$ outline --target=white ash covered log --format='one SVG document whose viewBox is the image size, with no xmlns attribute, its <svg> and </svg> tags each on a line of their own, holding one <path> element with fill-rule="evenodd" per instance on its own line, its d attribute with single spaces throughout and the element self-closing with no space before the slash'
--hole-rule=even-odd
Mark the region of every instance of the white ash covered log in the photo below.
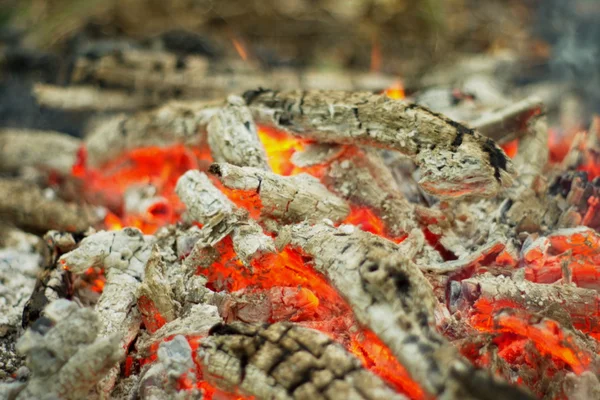
<svg viewBox="0 0 600 400">
<path fill-rule="evenodd" d="M 394 149 L 412 158 L 420 167 L 422 176 L 420 183 L 424 189 L 439 197 L 457 197 L 468 195 L 492 197 L 503 187 L 510 186 L 514 169 L 510 160 L 492 140 L 483 136 L 474 130 L 422 106 L 366 92 L 320 91 L 289 91 L 281 92 L 260 89 L 244 93 L 244 97 L 257 122 L 270 125 L 292 133 L 319 141 L 346 144 L 363 144 Z"/>
<path fill-rule="evenodd" d="M 249 167 L 238 167 L 233 165 L 221 163 L 213 163 L 209 171 L 218 178 L 225 187 L 236 190 L 249 191 L 256 194 L 261 200 L 261 216 L 273 218 L 282 223 L 289 223 L 300 222 L 305 220 L 318 222 L 325 218 L 329 219 L 335 222 L 340 222 L 349 214 L 350 209 L 346 202 L 329 191 L 320 183 L 318 179 L 306 174 L 285 177 L 271 172 Z"/>
<path fill-rule="evenodd" d="M 25 167 L 34 167 L 48 172 L 53 171 L 63 175 L 68 175 L 76 160 L 78 150 L 82 144 L 81 140 L 59 132 L 18 129 L 1 129 L 0 134 L 0 172 L 14 173 Z"/>
<path fill-rule="evenodd" d="M 213 116 L 207 126 L 207 139 L 214 162 L 224 162 L 243 167 L 245 166 L 258 168 L 270 171 L 265 150 L 258 136 L 257 128 L 250 111 L 246 106 L 244 100 L 237 96 L 229 96 L 226 105 Z"/>
<path fill-rule="evenodd" d="M 336 228 L 323 224 L 314 225 L 299 224 L 291 227 L 291 243 L 313 258 L 313 264 L 316 270 L 324 274 L 351 306 L 358 321 L 367 326 L 384 342 L 407 370 L 426 392 L 443 399 L 462 398 L 479 398 L 479 393 L 473 391 L 462 382 L 456 379 L 456 370 L 463 369 L 476 373 L 476 369 L 467 362 L 449 342 L 436 332 L 434 314 L 437 306 L 432 287 L 415 264 L 403 257 L 394 243 L 377 236 L 346 225 Z M 487 381 L 492 382 L 492 378 L 488 376 Z"/>
<path fill-rule="evenodd" d="M 323 181 L 326 186 L 345 199 L 355 204 L 367 206 L 375 212 L 385 223 L 387 233 L 393 237 L 401 237 L 419 226 L 416 219 L 415 206 L 404 198 L 393 176 L 377 152 L 370 150 L 362 150 L 354 148 L 349 148 L 327 166 Z"/>
<path fill-rule="evenodd" d="M 179 180 L 176 187 L 176 192 L 187 208 L 187 212 L 192 219 L 201 223 L 204 237 L 200 240 L 203 244 L 214 245 L 227 235 L 231 233 L 234 249 L 237 255 L 247 266 L 253 259 L 261 254 L 276 252 L 272 237 L 266 235 L 258 223 L 249 217 L 246 211 L 239 209 L 218 189 L 213 185 L 207 175 L 198 171 L 192 170 L 185 173 Z"/>
<path fill-rule="evenodd" d="M 265 327 L 261 327 L 239 323 L 234 323 L 229 325 L 220 324 L 212 328 L 209 337 L 203 340 L 198 353 L 198 359 L 202 366 L 204 375 L 209 382 L 226 391 L 238 390 L 245 394 L 254 396 L 258 399 L 270 399 L 275 398 L 284 400 L 303 399 L 367 399 L 371 400 L 406 399 L 401 395 L 396 393 L 390 388 L 376 375 L 363 368 L 360 361 L 323 333 L 288 323 L 278 323 Z"/>
<path fill-rule="evenodd" d="M 38 233 L 42 233 L 51 230 L 55 230 L 75 232 L 83 232 L 100 222 L 102 216 L 98 209 L 87 205 L 80 205 L 73 203 L 68 203 L 58 198 L 52 198 L 52 192 L 45 191 L 31 183 L 22 180 L 10 179 L 0 179 L 0 217 L 3 221 L 11 223 L 24 230 Z"/>
<path fill-rule="evenodd" d="M 151 238 L 145 237 L 137 228 L 124 228 L 123 230 L 109 232 L 101 231 L 85 238 L 76 249 L 62 256 L 59 261 L 64 267 L 75 274 L 81 274 L 91 267 L 100 267 L 104 270 L 106 277 L 106 282 L 102 293 L 95 307 L 100 323 L 98 334 L 102 337 L 117 335 L 123 348 L 127 348 L 131 342 L 138 334 L 142 320 L 140 312 L 137 307 L 137 293 L 144 276 L 144 268 L 151 254 Z M 108 394 L 112 389 L 119 372 L 118 366 L 115 366 L 99 387 L 99 391 Z"/>
</svg>

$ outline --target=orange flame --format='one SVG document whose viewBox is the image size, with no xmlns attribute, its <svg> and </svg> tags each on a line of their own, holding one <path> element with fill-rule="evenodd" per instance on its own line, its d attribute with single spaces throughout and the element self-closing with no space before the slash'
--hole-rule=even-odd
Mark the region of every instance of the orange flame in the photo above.
<svg viewBox="0 0 600 400">
<path fill-rule="evenodd" d="M 399 80 L 395 81 L 390 87 L 385 90 L 385 93 L 389 98 L 399 100 L 403 99 L 406 97 L 403 83 Z"/>
<path fill-rule="evenodd" d="M 236 51 L 240 57 L 243 61 L 248 61 L 248 54 L 245 48 L 239 40 L 233 37 L 232 42 Z"/>
</svg>

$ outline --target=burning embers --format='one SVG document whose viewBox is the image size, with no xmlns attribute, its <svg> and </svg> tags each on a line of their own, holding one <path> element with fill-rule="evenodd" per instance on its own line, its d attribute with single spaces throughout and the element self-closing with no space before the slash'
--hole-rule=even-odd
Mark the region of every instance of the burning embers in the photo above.
<svg viewBox="0 0 600 400">
<path fill-rule="evenodd" d="M 494 142 L 472 129 L 415 104 L 374 94 L 318 91 L 276 92 L 259 90 L 228 98 L 227 104 L 180 102 L 103 123 L 90 134 L 74 165 L 71 180 L 81 187 L 87 202 L 106 207 L 105 231 L 91 232 L 85 237 L 49 235 L 48 246 L 53 257 L 39 291 L 48 306 L 39 318 L 29 305 L 31 327 L 19 343 L 31 372 L 30 380 L 12 387 L 16 398 L 40 393 L 43 381 L 53 380 L 47 391 L 70 399 L 90 390 L 117 398 L 162 398 L 175 397 L 286 399 L 507 398 L 534 396 L 562 398 L 598 390 L 600 311 L 597 259 L 600 253 L 600 240 L 590 215 L 595 189 L 548 164 L 547 129 L 539 101 L 530 99 L 472 124 L 495 136 L 500 126 L 511 126 L 511 140 L 520 137 L 513 163 Z M 81 309 L 61 297 L 94 305 Z M 446 200 L 433 205 L 431 194 Z M 255 120 L 267 126 L 256 129 Z"/>
</svg>

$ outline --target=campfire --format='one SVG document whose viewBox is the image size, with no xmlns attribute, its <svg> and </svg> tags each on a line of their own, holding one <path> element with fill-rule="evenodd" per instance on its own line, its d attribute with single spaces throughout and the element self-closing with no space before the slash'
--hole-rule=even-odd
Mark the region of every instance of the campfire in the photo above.
<svg viewBox="0 0 600 400">
<path fill-rule="evenodd" d="M 31 92 L 39 109 L 86 121 L 83 137 L 46 129 L 6 128 L 0 132 L 0 389 L 1 398 L 206 399 L 567 399 L 598 398 L 600 391 L 600 185 L 600 119 L 573 114 L 578 97 L 518 85 L 507 95 L 489 85 L 500 66 L 523 64 L 502 54 L 487 56 L 494 64 L 456 61 L 421 78 L 420 84 L 406 87 L 397 76 L 378 72 L 385 58 L 379 42 L 372 42 L 370 72 L 344 71 L 328 84 L 329 75 L 301 69 L 260 70 L 242 39 L 231 36 L 241 67 L 223 68 L 205 56 L 156 47 L 120 48 L 75 57 L 68 86 L 34 82 Z"/>
</svg>

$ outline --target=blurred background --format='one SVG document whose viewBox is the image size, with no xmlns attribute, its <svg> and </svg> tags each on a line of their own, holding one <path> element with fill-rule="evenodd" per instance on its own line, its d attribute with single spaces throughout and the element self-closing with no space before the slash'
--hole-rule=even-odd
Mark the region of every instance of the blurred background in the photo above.
<svg viewBox="0 0 600 400">
<path fill-rule="evenodd" d="M 419 0 L 170 0 L 1 0 L 0 5 L 0 126 L 50 128 L 77 134 L 87 119 L 81 112 L 64 115 L 65 107 L 50 107 L 31 86 L 35 84 L 69 85 L 80 84 L 125 91 L 137 108 L 153 106 L 171 98 L 217 98 L 228 92 L 240 92 L 254 85 L 291 86 L 373 90 L 388 85 L 391 77 L 397 79 L 409 93 L 433 86 L 454 85 L 466 76 L 486 71 L 503 92 L 542 82 L 566 85 L 578 98 L 581 114 L 588 116 L 595 111 L 599 100 L 600 2 L 593 0 Z M 129 107 L 121 104 L 113 110 Z"/>
</svg>

